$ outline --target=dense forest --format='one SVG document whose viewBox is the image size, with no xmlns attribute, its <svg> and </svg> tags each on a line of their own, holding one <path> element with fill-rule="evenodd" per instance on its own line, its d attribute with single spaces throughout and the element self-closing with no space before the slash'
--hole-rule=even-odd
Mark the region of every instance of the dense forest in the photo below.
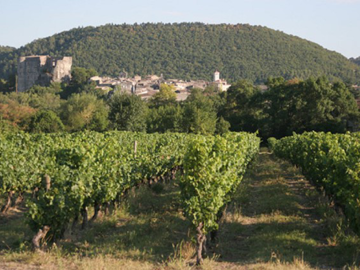
<svg viewBox="0 0 360 270">
<path fill-rule="evenodd" d="M 13 51 L 17 49 L 12 47 L 6 46 L 0 46 L 0 54 L 8 53 Z"/>
<path fill-rule="evenodd" d="M 0 58 L 2 63 L 1 65 L 3 68 L 3 59 L 9 59 L 9 56 L 10 58 L 12 54 L 10 54 L 16 50 L 17 49 L 12 47 L 6 46 L 0 46 Z M 5 78 L 3 75 L 5 74 L 3 73 L 0 74 L 0 78 L 6 79 L 8 79 L 8 72 L 10 71 L 7 71 L 7 77 Z M 13 61 L 12 62 L 13 64 Z"/>
<path fill-rule="evenodd" d="M 17 60 L 19 56 L 35 54 L 41 55 L 46 54 L 54 56 L 72 56 L 74 65 L 97 70 L 100 75 L 106 75 L 117 76 L 119 72 L 126 70 L 130 75 L 162 74 L 168 78 L 191 79 L 203 79 L 210 80 L 214 70 L 218 69 L 222 73 L 222 77 L 234 82 L 240 79 L 245 79 L 258 83 L 265 82 L 269 76 L 277 77 L 281 76 L 287 79 L 297 77 L 303 79 L 313 76 L 317 77 L 324 75 L 331 80 L 339 78 L 348 83 L 357 83 L 359 79 L 360 68 L 340 54 L 335 52 L 329 51 L 314 43 L 264 27 L 245 25 L 229 25 L 225 24 L 215 25 L 196 23 L 165 24 L 161 23 L 155 24 L 148 23 L 129 25 L 108 25 L 97 27 L 77 28 L 54 35 L 50 37 L 36 40 L 16 50 L 8 47 L 0 47 L 0 78 L 6 79 L 16 71 Z"/>
<path fill-rule="evenodd" d="M 351 61 L 360 66 L 360 57 L 356 58 L 355 59 L 353 58 L 350 59 Z"/>
</svg>

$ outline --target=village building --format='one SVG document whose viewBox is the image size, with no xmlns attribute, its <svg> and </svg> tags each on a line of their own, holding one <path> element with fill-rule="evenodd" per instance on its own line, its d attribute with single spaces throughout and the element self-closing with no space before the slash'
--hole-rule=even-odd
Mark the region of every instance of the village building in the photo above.
<svg viewBox="0 0 360 270">
<path fill-rule="evenodd" d="M 228 84 L 226 80 L 224 80 L 220 79 L 220 72 L 216 70 L 214 73 L 214 78 L 212 84 L 216 86 L 220 91 L 227 91 L 229 87 L 230 89 L 231 84 Z"/>
<path fill-rule="evenodd" d="M 149 75 L 144 78 L 137 75 L 132 78 L 128 78 L 126 72 L 122 72 L 117 79 L 106 77 L 102 77 L 96 76 L 89 79 L 97 83 L 97 88 L 105 90 L 110 90 L 114 89 L 137 95 L 146 100 L 151 98 L 155 94 L 158 92 L 162 83 L 174 86 L 175 92 L 177 96 L 177 100 L 180 101 L 184 100 L 191 94 L 191 89 L 195 88 L 204 89 L 210 85 L 214 85 L 221 91 L 226 91 L 231 85 L 224 80 L 220 79 L 220 72 L 216 71 L 214 74 L 214 81 L 210 82 L 203 80 L 194 80 L 186 81 L 178 79 L 170 79 L 164 80 L 162 73 L 160 77 L 156 75 Z"/>
</svg>

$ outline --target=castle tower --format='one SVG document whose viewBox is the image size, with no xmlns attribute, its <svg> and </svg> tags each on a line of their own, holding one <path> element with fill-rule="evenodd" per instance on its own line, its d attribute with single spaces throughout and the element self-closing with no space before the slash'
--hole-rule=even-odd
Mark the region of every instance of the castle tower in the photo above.
<svg viewBox="0 0 360 270">
<path fill-rule="evenodd" d="M 71 75 L 72 57 L 53 58 L 47 55 L 31 55 L 33 56 L 20 57 L 19 59 L 17 71 L 18 83 L 18 92 L 24 92 L 36 84 L 38 85 L 47 86 L 52 82 L 59 82 L 70 81 Z"/>
<path fill-rule="evenodd" d="M 18 90 L 19 92 L 23 92 L 32 87 L 37 81 L 40 75 L 43 71 L 43 69 L 45 69 L 48 56 L 44 56 L 32 55 L 34 56 L 20 57 L 19 59 L 17 71 L 18 81 Z"/>
<path fill-rule="evenodd" d="M 217 81 L 221 80 L 220 79 L 220 72 L 216 70 L 214 73 L 214 82 Z"/>
</svg>

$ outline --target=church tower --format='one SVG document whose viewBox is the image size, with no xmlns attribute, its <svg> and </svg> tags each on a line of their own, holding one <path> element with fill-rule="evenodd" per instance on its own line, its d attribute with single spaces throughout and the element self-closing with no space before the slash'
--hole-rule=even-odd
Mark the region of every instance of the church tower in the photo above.
<svg viewBox="0 0 360 270">
<path fill-rule="evenodd" d="M 220 79 L 220 72 L 216 70 L 214 73 L 214 82 L 217 81 L 221 80 Z"/>
</svg>

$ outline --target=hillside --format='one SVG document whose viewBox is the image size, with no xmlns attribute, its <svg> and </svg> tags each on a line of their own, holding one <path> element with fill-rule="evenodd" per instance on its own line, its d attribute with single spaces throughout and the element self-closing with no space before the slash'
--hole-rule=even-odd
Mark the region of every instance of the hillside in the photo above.
<svg viewBox="0 0 360 270">
<path fill-rule="evenodd" d="M 356 58 L 355 59 L 353 58 L 350 59 L 352 62 L 360 66 L 360 57 Z"/>
<path fill-rule="evenodd" d="M 0 53 L 2 53 L 11 52 L 15 50 L 16 48 L 11 47 L 7 46 L 0 46 Z"/>
<path fill-rule="evenodd" d="M 0 76 L 5 78 L 11 73 L 15 72 L 17 60 L 20 55 L 41 54 L 48 54 L 54 56 L 73 56 L 74 65 L 96 69 L 100 74 L 115 76 L 124 69 L 129 75 L 164 74 L 166 78 L 200 79 L 210 80 L 213 72 L 217 69 L 222 73 L 222 77 L 232 81 L 244 78 L 259 82 L 266 80 L 270 76 L 283 76 L 287 78 L 326 75 L 330 78 L 340 78 L 346 81 L 355 82 L 356 73 L 360 74 L 359 67 L 338 53 L 329 51 L 314 43 L 264 27 L 245 25 L 207 25 L 199 23 L 160 24 L 110 25 L 95 27 L 77 28 L 42 39 L 37 40 L 19 49 L 5 53 L 0 53 Z"/>
<path fill-rule="evenodd" d="M 5 59 L 3 58 L 9 59 L 7 58 L 11 57 L 11 52 L 15 51 L 17 49 L 12 47 L 6 46 L 0 46 L 0 59 Z M 2 75 L 1 73 L 0 77 Z"/>
</svg>

